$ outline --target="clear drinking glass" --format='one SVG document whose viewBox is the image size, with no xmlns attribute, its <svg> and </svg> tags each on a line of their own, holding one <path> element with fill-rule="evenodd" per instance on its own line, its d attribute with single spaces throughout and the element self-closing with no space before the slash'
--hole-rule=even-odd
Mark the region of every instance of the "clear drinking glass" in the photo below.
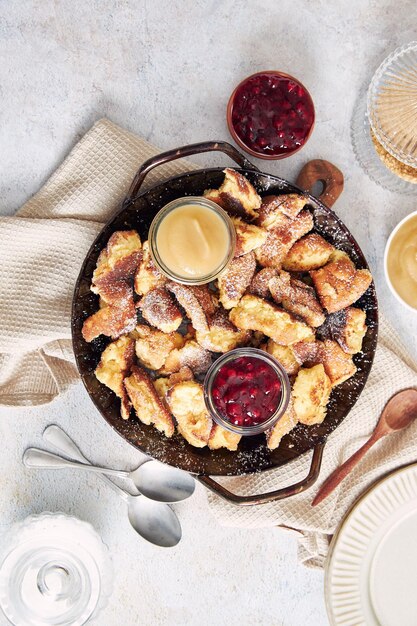
<svg viewBox="0 0 417 626">
<path fill-rule="evenodd" d="M 413 42 L 397 49 L 384 60 L 371 79 L 361 90 L 356 103 L 351 124 L 351 137 L 354 153 L 359 163 L 367 175 L 380 186 L 393 192 L 408 195 L 417 196 L 417 42 Z"/>
<path fill-rule="evenodd" d="M 87 523 L 60 513 L 46 513 L 32 516 L 14 525 L 2 538 L 0 549 L 0 606 L 10 623 L 16 626 L 80 626 L 95 619 L 101 609 L 105 606 L 112 591 L 113 579 L 113 567 L 106 547 L 91 525 Z"/>
</svg>

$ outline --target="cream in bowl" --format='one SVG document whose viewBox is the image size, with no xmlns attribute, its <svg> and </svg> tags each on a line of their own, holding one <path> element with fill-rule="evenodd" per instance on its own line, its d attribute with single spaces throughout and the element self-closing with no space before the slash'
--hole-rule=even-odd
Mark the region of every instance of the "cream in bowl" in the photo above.
<svg viewBox="0 0 417 626">
<path fill-rule="evenodd" d="M 201 197 L 185 197 L 173 201 L 158 212 L 151 225 L 149 233 L 150 249 L 154 262 L 161 271 L 175 281 L 187 284 L 203 284 L 215 279 L 225 268 L 233 256 L 235 248 L 235 229 L 229 216 L 216 203 Z"/>
<path fill-rule="evenodd" d="M 386 278 L 389 286 L 396 297 L 403 303 L 413 310 L 417 310 L 417 212 L 414 212 L 405 218 L 399 223 L 391 234 L 388 240 L 385 251 L 384 266 Z"/>
</svg>

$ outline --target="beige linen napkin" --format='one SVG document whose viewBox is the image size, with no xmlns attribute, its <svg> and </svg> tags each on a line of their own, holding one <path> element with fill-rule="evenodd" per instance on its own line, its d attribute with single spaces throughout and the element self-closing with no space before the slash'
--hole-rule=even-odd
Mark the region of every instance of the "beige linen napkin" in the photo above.
<svg viewBox="0 0 417 626">
<path fill-rule="evenodd" d="M 320 485 L 329 474 L 363 444 L 372 431 L 385 404 L 392 395 L 401 389 L 417 386 L 417 365 L 406 352 L 395 332 L 383 317 L 380 323 L 379 340 L 374 362 L 368 381 L 357 403 L 347 417 L 329 438 L 324 451 L 321 473 L 317 484 L 306 492 L 279 502 L 249 507 L 240 507 L 227 503 L 211 493 L 208 497 L 211 510 L 221 524 L 229 526 L 261 527 L 282 525 L 300 531 L 298 559 L 309 567 L 323 567 L 331 537 L 345 514 L 361 493 L 382 475 L 404 464 L 417 462 L 417 421 L 404 431 L 390 436 L 376 444 L 356 468 L 330 496 L 315 508 L 311 507 L 311 502 Z M 220 479 L 222 484 L 242 495 L 270 491 L 301 480 L 307 474 L 311 457 L 309 453 L 278 469 L 256 475 Z"/>
<path fill-rule="evenodd" d="M 13 217 L 0 217 L 0 404 L 11 406 L 43 404 L 50 401 L 78 379 L 70 342 L 70 319 L 73 288 L 86 252 L 104 222 L 110 217 L 125 195 L 139 165 L 158 151 L 146 142 L 106 120 L 101 120 L 86 134 L 42 189 Z M 406 431 L 379 443 L 337 491 L 317 508 L 312 509 L 310 503 L 317 487 L 285 501 L 248 508 L 233 507 L 210 493 L 209 504 L 217 519 L 223 524 L 254 527 L 284 525 L 301 531 L 299 558 L 310 565 L 321 566 L 328 548 L 328 539 L 351 503 L 376 477 L 401 464 L 417 460 L 417 423 Z M 374 365 L 366 388 L 354 409 L 330 438 L 325 450 L 321 475 L 323 479 L 362 443 L 371 431 L 379 414 L 388 398 L 398 389 L 417 385 L 417 369 L 401 346 L 393 330 L 383 321 Z M 266 491 L 298 481 L 306 474 L 310 460 L 308 454 L 277 470 L 253 476 L 223 479 L 224 483 L 243 494 Z M 175 161 L 152 172 L 145 181 L 146 186 L 194 167 L 183 161 Z"/>
<path fill-rule="evenodd" d="M 71 347 L 70 315 L 73 290 L 83 260 L 93 240 L 123 199 L 138 168 L 144 161 L 160 151 L 145 141 L 104 119 L 96 123 L 77 145 L 41 190 L 36 194 L 12 217 L 0 217 L 0 404 L 11 406 L 44 404 L 51 401 L 78 378 Z M 175 161 L 158 168 L 147 176 L 144 187 L 193 168 L 183 161 Z"/>
</svg>

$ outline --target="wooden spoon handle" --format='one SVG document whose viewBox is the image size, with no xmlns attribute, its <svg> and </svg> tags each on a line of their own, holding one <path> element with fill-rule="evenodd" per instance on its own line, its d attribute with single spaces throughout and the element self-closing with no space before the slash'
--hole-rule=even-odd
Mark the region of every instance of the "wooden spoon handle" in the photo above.
<svg viewBox="0 0 417 626">
<path fill-rule="evenodd" d="M 372 446 L 379 440 L 380 436 L 375 436 L 374 432 L 369 440 L 329 476 L 323 484 L 316 495 L 312 503 L 312 507 L 317 505 L 330 495 L 334 490 L 346 477 L 354 468 Z"/>
</svg>

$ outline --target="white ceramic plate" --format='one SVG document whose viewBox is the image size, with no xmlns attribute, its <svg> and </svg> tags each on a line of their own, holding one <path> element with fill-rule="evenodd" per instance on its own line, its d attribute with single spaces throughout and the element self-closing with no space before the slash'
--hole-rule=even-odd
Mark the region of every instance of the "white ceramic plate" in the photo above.
<svg viewBox="0 0 417 626">
<path fill-rule="evenodd" d="M 327 609 L 331 626 L 417 626 L 417 465 L 411 465 L 397 471 L 379 482 L 361 498 L 346 517 L 332 542 L 326 567 L 325 588 Z"/>
</svg>

